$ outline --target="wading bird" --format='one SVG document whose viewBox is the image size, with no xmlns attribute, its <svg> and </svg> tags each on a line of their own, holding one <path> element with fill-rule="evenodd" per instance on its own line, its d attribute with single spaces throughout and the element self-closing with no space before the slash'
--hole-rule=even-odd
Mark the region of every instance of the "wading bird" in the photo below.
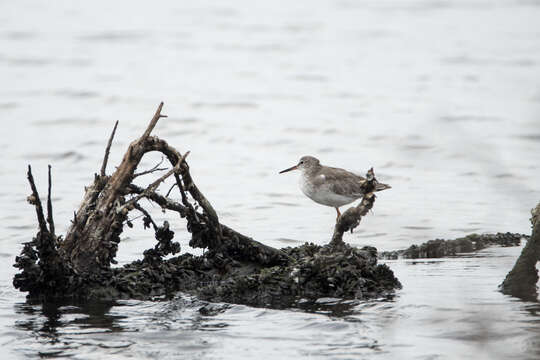
<svg viewBox="0 0 540 360">
<path fill-rule="evenodd" d="M 343 169 L 323 166 L 317 158 L 310 156 L 304 156 L 299 160 L 298 164 L 279 172 L 279 174 L 294 170 L 301 170 L 300 184 L 300 188 L 305 195 L 317 203 L 335 208 L 337 212 L 337 220 L 341 215 L 339 207 L 350 203 L 364 196 L 365 195 L 363 185 L 367 179 Z M 388 184 L 377 183 L 374 191 L 380 191 L 391 188 Z"/>
</svg>

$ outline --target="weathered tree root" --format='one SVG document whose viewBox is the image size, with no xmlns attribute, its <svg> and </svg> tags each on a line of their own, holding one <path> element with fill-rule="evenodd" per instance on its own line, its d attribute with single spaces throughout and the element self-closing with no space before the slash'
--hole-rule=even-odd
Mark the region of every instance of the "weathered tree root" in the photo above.
<svg viewBox="0 0 540 360">
<path fill-rule="evenodd" d="M 532 229 L 532 234 L 526 245 L 523 249 L 512 270 L 507 275 L 500 287 L 502 293 L 528 300 L 536 300 L 538 296 L 537 285 L 539 279 L 538 272 L 536 268 L 536 264 L 540 259 L 540 203 L 531 211 L 532 215 L 531 219 Z"/>
<path fill-rule="evenodd" d="M 430 258 L 439 258 L 453 256 L 463 253 L 469 253 L 481 250 L 490 246 L 501 246 L 505 247 L 512 246 L 519 246 L 522 239 L 529 239 L 528 235 L 509 233 L 497 233 L 495 234 L 471 234 L 464 237 L 451 240 L 436 239 L 428 241 L 419 245 L 412 245 L 408 248 L 403 250 L 385 251 L 379 253 L 379 259 L 395 259 L 402 258 L 407 259 Z"/>
<path fill-rule="evenodd" d="M 55 235 L 52 213 L 50 167 L 49 172 L 48 215 L 45 220 L 40 199 L 29 167 L 28 177 L 32 190 L 29 201 L 35 205 L 39 226 L 38 235 L 30 242 L 25 244 L 20 257 L 16 258 L 15 266 L 22 270 L 14 279 L 14 286 L 29 293 L 29 297 L 45 299 L 53 297 L 88 299 L 101 298 L 145 298 L 168 295 L 180 290 L 190 292 L 208 300 L 236 302 L 255 305 L 280 307 L 289 306 L 301 297 L 314 298 L 323 296 L 364 298 L 380 295 L 401 286 L 389 268 L 378 264 L 375 248 L 354 249 L 342 242 L 343 233 L 358 226 L 361 218 L 372 208 L 375 198 L 373 191 L 377 183 L 372 168 L 368 173 L 364 189 L 367 194 L 359 205 L 346 211 L 338 221 L 330 244 L 324 247 L 308 244 L 297 248 L 275 249 L 260 243 L 220 223 L 216 211 L 195 184 L 190 174 L 186 158 L 188 151 L 182 155 L 165 141 L 150 134 L 161 117 L 162 102 L 143 135 L 129 145 L 121 163 L 112 175 L 105 175 L 110 149 L 118 123 L 116 123 L 108 141 L 100 173 L 95 175 L 94 182 L 88 187 L 64 240 Z M 144 227 L 153 227 L 157 244 L 144 252 L 144 258 L 121 268 L 112 268 L 124 224 L 132 226 L 127 214 L 133 210 L 142 212 Z M 174 233 L 167 222 L 160 227 L 138 201 L 144 197 L 167 210 L 174 211 L 187 220 L 187 228 L 191 235 L 190 246 L 208 249 L 203 256 L 181 255 L 165 261 L 164 256 L 178 254 L 181 245 L 173 241 Z M 161 152 L 173 167 L 148 186 L 142 188 L 131 183 L 135 177 L 161 170 L 158 165 L 147 171 L 135 172 L 144 154 L 153 151 Z M 180 197 L 180 201 L 159 194 L 156 189 L 169 176 L 174 176 Z"/>
</svg>

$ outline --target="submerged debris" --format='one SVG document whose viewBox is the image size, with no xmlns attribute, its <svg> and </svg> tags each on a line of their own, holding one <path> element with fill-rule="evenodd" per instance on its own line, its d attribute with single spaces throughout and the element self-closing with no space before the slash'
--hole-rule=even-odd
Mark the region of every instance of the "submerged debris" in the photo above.
<svg viewBox="0 0 540 360">
<path fill-rule="evenodd" d="M 487 247 L 496 245 L 501 246 L 519 246 L 522 239 L 527 239 L 530 237 L 522 234 L 508 233 L 484 234 L 472 234 L 464 237 L 451 240 L 447 240 L 439 239 L 431 240 L 420 245 L 413 245 L 404 250 L 388 251 L 380 252 L 379 259 L 394 259 L 403 258 L 407 259 L 428 258 L 438 258 L 452 256 L 461 253 L 468 253 L 481 250 Z"/>
</svg>

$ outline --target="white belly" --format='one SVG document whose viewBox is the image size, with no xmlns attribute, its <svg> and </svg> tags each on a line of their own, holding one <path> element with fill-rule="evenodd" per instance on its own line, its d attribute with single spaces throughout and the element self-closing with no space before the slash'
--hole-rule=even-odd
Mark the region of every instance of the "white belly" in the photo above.
<svg viewBox="0 0 540 360">
<path fill-rule="evenodd" d="M 331 191 L 329 186 L 324 184 L 320 186 L 316 187 L 311 183 L 302 175 L 300 178 L 300 187 L 303 193 L 308 197 L 314 201 L 320 204 L 328 206 L 336 207 L 340 207 L 355 201 L 358 197 L 350 197 L 337 194 Z"/>
</svg>

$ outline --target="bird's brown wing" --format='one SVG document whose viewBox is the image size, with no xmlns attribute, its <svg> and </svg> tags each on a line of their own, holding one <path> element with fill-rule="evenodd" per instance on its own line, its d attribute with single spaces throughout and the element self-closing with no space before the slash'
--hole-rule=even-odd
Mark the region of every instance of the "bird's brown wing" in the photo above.
<svg viewBox="0 0 540 360">
<path fill-rule="evenodd" d="M 326 167 L 327 171 L 321 171 L 319 175 L 315 177 L 313 181 L 314 185 L 328 184 L 330 186 L 330 190 L 336 194 L 347 196 L 363 196 L 363 191 L 362 186 L 366 180 L 362 177 L 343 169 Z M 324 174 L 324 177 L 320 176 Z"/>
</svg>

